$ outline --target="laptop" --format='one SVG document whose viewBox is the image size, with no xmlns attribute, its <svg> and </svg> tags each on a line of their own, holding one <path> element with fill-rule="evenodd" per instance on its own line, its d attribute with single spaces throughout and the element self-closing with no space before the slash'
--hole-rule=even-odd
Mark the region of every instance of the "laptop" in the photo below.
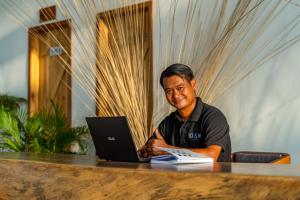
<svg viewBox="0 0 300 200">
<path fill-rule="evenodd" d="M 109 160 L 114 161 L 137 162 L 146 162 L 150 161 L 150 158 L 144 158 L 139 156 L 131 134 L 131 133 L 126 116 L 121 116 L 117 117 L 87 117 L 86 120 L 94 143 L 96 151 L 96 155 L 101 159 Z"/>
</svg>

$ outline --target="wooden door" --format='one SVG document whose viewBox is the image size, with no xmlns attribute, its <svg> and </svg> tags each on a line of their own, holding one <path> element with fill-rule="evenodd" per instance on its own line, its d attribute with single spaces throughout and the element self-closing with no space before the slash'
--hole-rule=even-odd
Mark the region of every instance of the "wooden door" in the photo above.
<svg viewBox="0 0 300 200">
<path fill-rule="evenodd" d="M 132 126 L 137 128 L 140 121 L 144 121 L 147 130 L 137 130 L 145 133 L 152 129 L 152 103 L 153 105 L 152 94 L 152 1 L 146 2 L 101 13 L 98 16 L 97 28 L 98 32 L 97 38 L 98 44 L 98 55 L 97 96 L 97 115 L 103 116 L 110 115 L 120 115 L 129 114 L 135 115 L 134 110 L 143 108 L 143 114 L 138 116 L 134 116 L 132 121 L 136 120 L 136 124 Z M 128 106 L 130 101 L 135 101 L 130 97 L 138 96 L 136 102 L 132 107 Z M 147 119 L 145 123 L 144 117 Z"/>
<path fill-rule="evenodd" d="M 69 20 L 35 27 L 29 29 L 29 104 L 29 112 L 31 115 L 36 112 L 45 109 L 49 110 L 51 107 L 51 100 L 60 106 L 70 125 L 71 119 L 71 42 L 71 26 Z"/>
</svg>

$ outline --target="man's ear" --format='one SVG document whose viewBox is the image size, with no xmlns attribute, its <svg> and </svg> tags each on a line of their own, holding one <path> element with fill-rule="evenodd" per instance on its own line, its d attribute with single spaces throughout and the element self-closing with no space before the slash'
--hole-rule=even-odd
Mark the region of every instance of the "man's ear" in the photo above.
<svg viewBox="0 0 300 200">
<path fill-rule="evenodd" d="M 190 81 L 192 82 L 190 82 L 193 89 L 196 90 L 196 80 L 194 79 L 192 80 Z"/>
</svg>

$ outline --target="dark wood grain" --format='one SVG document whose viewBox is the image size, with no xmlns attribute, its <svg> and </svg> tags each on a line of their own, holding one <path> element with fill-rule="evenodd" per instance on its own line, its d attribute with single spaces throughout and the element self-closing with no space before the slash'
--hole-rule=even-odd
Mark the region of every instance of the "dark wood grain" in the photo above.
<svg viewBox="0 0 300 200">
<path fill-rule="evenodd" d="M 52 154 L 0 153 L 0 199 L 300 199 L 300 166 L 292 165 L 252 164 L 224 163 L 215 163 L 212 165 L 184 165 L 176 166 L 156 165 L 132 163 L 108 162 L 98 160 L 96 157 Z"/>
</svg>

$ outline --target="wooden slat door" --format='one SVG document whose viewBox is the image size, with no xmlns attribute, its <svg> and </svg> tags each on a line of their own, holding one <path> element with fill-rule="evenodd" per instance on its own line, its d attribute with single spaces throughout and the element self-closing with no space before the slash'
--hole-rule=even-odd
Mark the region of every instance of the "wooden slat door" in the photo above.
<svg viewBox="0 0 300 200">
<path fill-rule="evenodd" d="M 51 100 L 52 100 L 61 107 L 68 120 L 69 125 L 71 121 L 71 68 L 70 70 L 71 62 L 71 27 L 69 21 L 64 21 L 31 28 L 29 30 L 29 112 L 32 114 L 38 111 L 51 108 Z M 62 50 L 61 54 L 50 54 L 51 48 L 61 49 Z"/>
<path fill-rule="evenodd" d="M 144 73 L 146 77 L 146 83 L 144 83 L 145 88 L 142 88 L 147 99 L 147 108 L 145 112 L 147 115 L 147 129 L 150 130 L 152 125 L 153 102 L 152 97 L 153 97 L 152 90 L 152 1 L 147 2 L 138 4 L 131 6 L 120 8 L 105 12 L 99 13 L 97 26 L 98 34 L 98 58 L 99 62 L 98 70 L 102 71 L 103 67 L 110 72 L 111 70 L 110 76 L 114 76 L 115 72 L 114 69 L 118 70 L 121 67 L 128 67 L 128 70 L 132 71 L 132 75 L 133 79 L 138 79 L 143 82 L 142 77 L 137 77 L 136 68 L 145 69 Z M 108 97 L 104 91 L 109 90 L 106 88 L 102 88 L 104 84 L 100 76 L 97 80 L 97 102 L 102 102 L 97 105 L 97 115 L 104 116 L 103 112 L 100 107 L 107 109 L 111 108 L 106 104 L 112 104 L 110 102 L 102 100 Z M 111 88 L 113 85 L 124 84 L 121 80 L 120 83 L 111 83 Z M 135 110 L 139 108 L 131 108 Z M 110 115 L 114 115 L 113 111 Z M 120 108 L 121 111 L 124 108 Z M 121 73 L 118 74 L 122 76 Z"/>
</svg>

